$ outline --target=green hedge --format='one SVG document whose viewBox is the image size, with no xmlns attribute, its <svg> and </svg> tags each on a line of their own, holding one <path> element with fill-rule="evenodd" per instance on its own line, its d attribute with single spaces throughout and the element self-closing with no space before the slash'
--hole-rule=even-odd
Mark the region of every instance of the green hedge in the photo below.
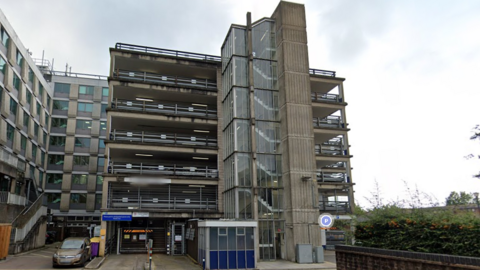
<svg viewBox="0 0 480 270">
<path fill-rule="evenodd" d="M 479 257 L 480 255 L 480 218 L 476 217 L 470 213 L 465 211 L 459 211 L 455 209 L 424 209 L 406 210 L 393 207 L 385 207 L 382 209 L 376 209 L 363 217 L 363 222 L 357 223 L 355 233 L 355 245 L 378 248 L 444 254 Z"/>
</svg>

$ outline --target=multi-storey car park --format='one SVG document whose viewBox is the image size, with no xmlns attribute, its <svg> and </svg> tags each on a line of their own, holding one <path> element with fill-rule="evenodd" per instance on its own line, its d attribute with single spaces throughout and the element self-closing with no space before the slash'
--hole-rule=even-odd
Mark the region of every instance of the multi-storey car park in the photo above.
<svg viewBox="0 0 480 270">
<path fill-rule="evenodd" d="M 224 257 L 231 262 L 235 259 L 219 255 L 222 250 L 223 236 L 233 239 L 242 235 L 254 240 L 254 255 L 258 260 L 295 259 L 295 245 L 306 242 L 319 247 L 324 237 L 318 227 L 317 220 L 320 213 L 330 213 L 343 219 L 353 210 L 353 195 L 343 81 L 335 72 L 309 68 L 304 5 L 281 2 L 271 17 L 252 22 L 248 14 L 247 25 L 232 25 L 221 48 L 221 57 L 121 43 L 110 49 L 111 62 L 107 116 L 107 132 L 102 204 L 104 240 L 101 244 L 101 252 L 144 252 L 144 239 L 153 238 L 153 251 L 174 254 L 188 253 L 201 262 L 205 257 L 218 268 Z M 223 219 L 225 224 L 208 222 Z M 205 244 L 209 240 L 210 245 L 206 253 Z"/>
<path fill-rule="evenodd" d="M 145 241 L 153 238 L 153 250 L 173 255 L 188 254 L 200 263 L 204 258 L 208 268 L 252 268 L 257 260 L 295 259 L 296 244 L 328 245 L 328 233 L 336 240 L 335 232 L 323 233 L 316 222 L 320 213 L 329 213 L 342 220 L 353 212 L 353 194 L 343 80 L 332 71 L 309 68 L 305 12 L 304 5 L 281 1 L 271 17 L 252 22 L 248 13 L 246 25 L 231 25 L 218 56 L 193 53 L 120 43 L 110 50 L 111 67 L 108 77 L 53 71 L 42 60 L 37 68 L 3 15 L 1 15 L 0 79 L 0 142 L 2 149 L 0 173 L 1 206 L 11 209 L 5 222 L 12 223 L 12 244 L 18 250 L 40 245 L 32 235 L 39 235 L 47 229 L 57 231 L 57 237 L 88 235 L 88 229 L 98 224 L 103 227 L 99 254 L 145 252 Z M 21 211 L 30 212 L 28 220 L 15 219 Z M 47 206 L 52 216 L 46 222 Z"/>
</svg>

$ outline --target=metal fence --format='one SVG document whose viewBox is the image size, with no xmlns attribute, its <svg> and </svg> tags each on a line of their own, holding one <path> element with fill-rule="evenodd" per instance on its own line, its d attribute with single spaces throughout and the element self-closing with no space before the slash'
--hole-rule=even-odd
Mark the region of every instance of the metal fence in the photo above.
<svg viewBox="0 0 480 270">
<path fill-rule="evenodd" d="M 185 58 L 198 60 L 209 61 L 221 62 L 221 56 L 215 56 L 211 55 L 194 53 L 181 51 L 172 50 L 150 47 L 137 45 L 121 43 L 117 43 L 115 47 L 117 49 L 128 50 L 138 52 L 154 54 L 170 56 Z"/>
<path fill-rule="evenodd" d="M 116 173 L 139 174 L 152 174 L 165 175 L 182 176 L 197 177 L 214 178 L 218 178 L 218 171 L 216 167 L 183 165 L 175 164 L 166 165 L 147 163 L 136 163 L 116 162 L 112 162 L 111 166 L 108 167 L 109 173 Z"/>
<path fill-rule="evenodd" d="M 171 133 L 158 133 L 139 131 L 114 130 L 110 135 L 110 140 L 117 141 L 141 142 L 144 143 L 157 143 L 166 144 L 183 145 L 206 146 L 217 146 L 217 141 L 216 137 L 211 137 L 199 135 L 194 135 Z"/>
<path fill-rule="evenodd" d="M 340 116 L 330 116 L 323 118 L 319 118 L 317 117 L 313 118 L 313 126 L 315 127 L 334 128 L 345 128 L 345 125 L 342 120 Z"/>
<path fill-rule="evenodd" d="M 157 103 L 146 101 L 135 101 L 129 100 L 115 99 L 112 103 L 112 108 L 123 109 L 128 110 L 148 112 L 165 113 L 170 114 L 210 118 L 217 118 L 217 109 L 211 109 L 206 105 L 188 105 L 172 103 Z"/>
<path fill-rule="evenodd" d="M 143 72 L 134 71 L 126 70 L 116 70 L 113 75 L 115 78 L 126 79 L 132 81 L 136 81 L 150 83 L 155 83 L 168 84 L 180 86 L 196 87 L 211 90 L 217 90 L 217 85 L 216 81 L 205 79 L 189 78 L 173 76 L 169 76 L 155 73 Z"/>
</svg>

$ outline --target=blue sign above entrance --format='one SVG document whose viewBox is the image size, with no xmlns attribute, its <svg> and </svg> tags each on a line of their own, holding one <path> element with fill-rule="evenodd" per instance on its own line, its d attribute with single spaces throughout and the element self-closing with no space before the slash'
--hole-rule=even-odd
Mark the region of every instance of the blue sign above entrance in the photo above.
<svg viewBox="0 0 480 270">
<path fill-rule="evenodd" d="M 103 215 L 102 217 L 102 221 L 131 221 L 132 219 L 132 215 Z"/>
</svg>

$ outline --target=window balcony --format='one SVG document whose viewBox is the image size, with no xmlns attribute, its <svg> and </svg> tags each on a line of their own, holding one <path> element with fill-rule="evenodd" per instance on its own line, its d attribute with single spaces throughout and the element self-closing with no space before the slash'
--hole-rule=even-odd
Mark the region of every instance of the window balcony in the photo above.
<svg viewBox="0 0 480 270">
<path fill-rule="evenodd" d="M 135 101 L 129 100 L 115 99 L 112 103 L 112 109 L 118 109 L 134 111 L 149 112 L 165 114 L 172 114 L 180 116 L 187 116 L 208 118 L 217 119 L 217 110 L 209 108 L 207 105 L 196 105 L 192 104 L 190 105 L 171 103 L 164 102 L 160 103 L 157 103 L 145 101 Z"/>
<path fill-rule="evenodd" d="M 313 118 L 313 124 L 314 128 L 321 128 L 340 129 L 345 129 L 347 124 L 343 123 L 343 122 L 340 116 L 327 116 L 329 117 L 321 118 Z"/>
<path fill-rule="evenodd" d="M 190 87 L 201 88 L 209 90 L 217 90 L 217 85 L 216 81 L 204 79 L 191 78 L 187 78 L 174 76 L 170 76 L 154 73 L 144 72 L 125 70 L 121 70 L 117 69 L 113 74 L 113 77 L 117 79 L 129 80 L 129 81 L 146 83 L 153 84 L 160 84 L 173 85 L 181 87 Z"/>
<path fill-rule="evenodd" d="M 216 167 L 202 166 L 196 166 L 177 164 L 170 164 L 166 165 L 149 163 L 139 163 L 117 162 L 113 162 L 108 168 L 108 173 L 117 174 L 127 174 L 156 175 L 182 176 L 191 177 L 214 178 L 218 178 L 218 171 Z"/>
<path fill-rule="evenodd" d="M 329 212 L 340 213 L 350 213 L 350 205 L 348 201 L 320 201 L 319 204 L 319 208 L 320 212 Z"/>
<path fill-rule="evenodd" d="M 194 135 L 171 133 L 156 133 L 139 131 L 114 130 L 110 135 L 110 140 L 117 141 L 124 141 L 146 143 L 170 144 L 177 145 L 207 146 L 212 147 L 217 147 L 217 141 L 216 137 L 212 137 L 199 135 L 196 134 Z"/>
</svg>

